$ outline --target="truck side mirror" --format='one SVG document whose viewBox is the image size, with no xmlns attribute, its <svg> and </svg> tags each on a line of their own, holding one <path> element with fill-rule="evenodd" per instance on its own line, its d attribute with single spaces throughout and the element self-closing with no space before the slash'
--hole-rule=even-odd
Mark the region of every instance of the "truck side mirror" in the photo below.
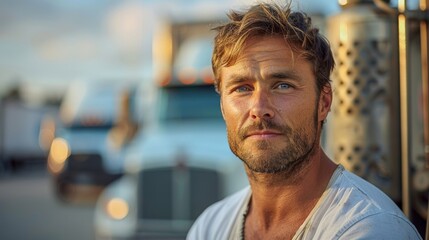
<svg viewBox="0 0 429 240">
<path fill-rule="evenodd" d="M 116 122 L 112 128 L 109 133 L 109 137 L 115 148 L 119 148 L 133 139 L 138 129 L 138 125 L 132 116 L 132 100 L 130 90 L 127 90 L 122 93 L 120 97 L 120 101 L 118 113 L 116 120 Z"/>
</svg>

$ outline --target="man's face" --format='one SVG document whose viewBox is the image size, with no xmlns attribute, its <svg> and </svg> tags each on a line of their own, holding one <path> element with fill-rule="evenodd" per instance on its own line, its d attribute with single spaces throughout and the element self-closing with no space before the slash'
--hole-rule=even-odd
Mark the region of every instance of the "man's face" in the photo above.
<svg viewBox="0 0 429 240">
<path fill-rule="evenodd" d="M 255 37 L 248 40 L 245 45 L 242 53 L 235 64 L 221 69 L 221 85 L 220 89 L 222 113 L 226 123 L 230 148 L 247 166 L 251 171 L 266 173 L 275 173 L 297 169 L 305 163 L 319 144 L 320 128 L 320 121 L 325 119 L 331 103 L 331 95 L 322 91 L 319 98 L 316 88 L 316 81 L 311 64 L 302 57 L 299 52 L 293 52 L 282 37 Z"/>
</svg>

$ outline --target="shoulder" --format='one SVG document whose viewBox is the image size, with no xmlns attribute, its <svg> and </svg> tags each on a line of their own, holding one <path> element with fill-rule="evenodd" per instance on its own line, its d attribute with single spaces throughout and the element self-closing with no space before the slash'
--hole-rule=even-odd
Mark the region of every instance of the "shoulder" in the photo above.
<svg viewBox="0 0 429 240">
<path fill-rule="evenodd" d="M 238 212 L 244 201 L 250 192 L 250 187 L 246 187 L 240 191 L 212 205 L 208 208 L 201 214 L 193 225 L 188 234 L 187 238 L 188 240 L 199 239 L 226 239 L 234 223 L 237 216 Z"/>
<path fill-rule="evenodd" d="M 348 225 L 344 226 L 343 231 L 338 232 L 334 239 L 396 239 L 400 240 L 405 239 L 422 239 L 420 235 L 413 225 L 403 216 L 390 212 L 377 212 L 379 213 L 370 214 L 354 222 L 350 222 Z"/>
<path fill-rule="evenodd" d="M 327 195 L 325 201 L 320 207 L 319 212 L 316 217 L 323 219 L 323 225 L 328 226 L 333 231 L 329 233 L 333 239 L 359 239 L 363 238 L 368 239 L 372 236 L 381 236 L 390 237 L 387 239 L 420 239 L 417 231 L 410 221 L 406 217 L 399 208 L 386 194 L 370 183 L 348 171 L 342 169 L 339 173 L 335 181 L 331 184 L 327 190 Z"/>
<path fill-rule="evenodd" d="M 343 199 L 355 203 L 362 203 L 367 211 L 376 211 L 389 212 L 404 216 L 402 212 L 396 204 L 385 193 L 375 186 L 362 178 L 346 170 L 343 170 L 336 183 L 333 190 L 338 193 Z"/>
<path fill-rule="evenodd" d="M 391 212 L 400 215 L 404 215 L 398 207 L 387 195 L 375 186 L 362 178 L 346 170 L 341 165 L 338 170 L 333 174 L 335 174 L 333 182 L 329 186 L 326 191 L 326 198 L 325 203 L 329 204 L 329 208 L 334 210 L 352 212 L 350 211 L 358 210 L 354 213 L 367 213 L 375 211 L 376 212 Z"/>
</svg>

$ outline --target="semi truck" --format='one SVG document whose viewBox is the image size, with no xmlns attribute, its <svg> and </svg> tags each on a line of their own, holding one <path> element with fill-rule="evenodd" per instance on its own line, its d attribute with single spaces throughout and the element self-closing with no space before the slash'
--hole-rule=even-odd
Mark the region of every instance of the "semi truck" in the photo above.
<svg viewBox="0 0 429 240">
<path fill-rule="evenodd" d="M 121 79 L 116 80 L 81 81 L 71 84 L 61 104 L 58 116 L 47 115 L 42 123 L 41 132 L 52 134 L 41 139 L 41 145 L 48 147 L 47 167 L 51 175 L 54 190 L 60 200 L 70 203 L 94 203 L 102 189 L 107 185 L 121 176 L 123 171 L 123 150 L 127 143 L 133 138 L 137 128 L 132 103 L 134 101 L 133 84 Z"/>
<path fill-rule="evenodd" d="M 129 238 L 134 239 L 184 239 L 191 225 L 198 215 L 209 205 L 242 188 L 248 184 L 241 161 L 237 159 L 230 150 L 227 140 L 225 126 L 220 112 L 219 95 L 215 92 L 213 84 L 213 73 L 211 72 L 212 34 L 209 30 L 215 21 L 199 21 L 170 21 L 165 27 L 161 36 L 157 36 L 154 42 L 155 52 L 155 62 L 159 60 L 153 84 L 153 90 L 146 90 L 155 93 L 151 113 L 152 119 L 145 120 L 144 128 L 130 145 L 126 154 L 124 176 L 107 187 L 98 200 L 95 212 L 95 231 L 98 238 L 107 239 Z"/>
</svg>

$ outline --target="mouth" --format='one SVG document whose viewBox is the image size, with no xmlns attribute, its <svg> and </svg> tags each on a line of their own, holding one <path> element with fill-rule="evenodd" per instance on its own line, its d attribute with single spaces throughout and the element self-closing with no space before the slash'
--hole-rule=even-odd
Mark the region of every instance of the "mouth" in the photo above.
<svg viewBox="0 0 429 240">
<path fill-rule="evenodd" d="M 259 139 L 263 140 L 264 139 L 269 139 L 281 136 L 282 135 L 281 133 L 277 131 L 267 130 L 263 130 L 259 131 L 253 131 L 247 134 L 246 137 L 246 138 Z"/>
</svg>

